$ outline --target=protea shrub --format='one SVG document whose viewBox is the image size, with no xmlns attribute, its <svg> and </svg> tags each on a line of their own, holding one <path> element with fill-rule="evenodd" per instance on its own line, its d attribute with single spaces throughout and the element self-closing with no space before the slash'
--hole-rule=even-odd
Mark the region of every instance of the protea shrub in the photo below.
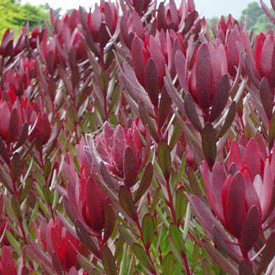
<svg viewBox="0 0 275 275">
<path fill-rule="evenodd" d="M 111 1 L 103 0 L 88 11 L 81 7 L 59 18 L 51 10 L 48 24 L 30 29 L 28 23 L 17 36 L 12 30 L 6 30 L 0 44 L 0 274 L 106 274 L 110 275 L 123 274 L 275 274 L 275 148 L 274 81 L 275 77 L 274 30 L 258 34 L 246 31 L 246 23 L 234 19 L 232 15 L 224 16 L 211 27 L 205 18 L 200 16 L 193 0 L 182 0 L 179 6 L 174 0 L 159 3 L 155 0 L 129 0 Z M 264 2 L 260 1 L 266 16 L 274 24 L 274 14 Z"/>
</svg>

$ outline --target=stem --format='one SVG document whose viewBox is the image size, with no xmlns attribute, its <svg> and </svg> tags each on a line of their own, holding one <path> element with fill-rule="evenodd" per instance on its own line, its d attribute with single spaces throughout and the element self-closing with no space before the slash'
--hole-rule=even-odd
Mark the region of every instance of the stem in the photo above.
<svg viewBox="0 0 275 275">
<path fill-rule="evenodd" d="M 185 268 L 186 275 L 191 275 L 191 273 L 188 262 L 185 252 L 184 254 L 183 252 L 182 257 L 184 265 L 184 270 Z"/>
</svg>

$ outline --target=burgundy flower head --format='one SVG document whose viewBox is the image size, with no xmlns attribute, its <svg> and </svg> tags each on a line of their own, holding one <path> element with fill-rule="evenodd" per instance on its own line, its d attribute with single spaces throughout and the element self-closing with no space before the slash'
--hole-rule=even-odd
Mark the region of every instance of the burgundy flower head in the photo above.
<svg viewBox="0 0 275 275">
<path fill-rule="evenodd" d="M 247 253 L 253 247 L 262 229 L 262 225 L 271 214 L 272 199 L 275 181 L 275 162 L 274 147 L 271 154 L 263 160 L 260 154 L 259 148 L 255 140 L 253 139 L 247 143 L 243 157 L 238 143 L 233 143 L 230 152 L 228 163 L 229 170 L 226 170 L 222 164 L 216 163 L 213 168 L 211 173 L 206 163 L 203 164 L 202 171 L 206 185 L 207 195 L 212 210 L 230 233 L 238 239 L 242 252 Z M 249 231 L 252 227 L 254 231 Z"/>
</svg>

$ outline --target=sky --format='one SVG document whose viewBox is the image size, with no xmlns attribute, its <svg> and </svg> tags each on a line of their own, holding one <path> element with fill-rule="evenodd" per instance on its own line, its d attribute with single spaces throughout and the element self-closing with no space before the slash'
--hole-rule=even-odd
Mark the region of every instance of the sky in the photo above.
<svg viewBox="0 0 275 275">
<path fill-rule="evenodd" d="M 225 0 L 195 0 L 196 7 L 200 14 L 205 17 L 210 18 L 216 16 L 220 17 L 222 15 L 228 15 L 230 12 L 235 18 L 239 18 L 242 10 L 246 8 L 247 5 L 256 0 L 229 0 L 231 1 Z M 97 2 L 101 2 L 98 0 L 77 0 L 79 1 L 73 0 L 20 0 L 23 4 L 28 2 L 34 5 L 44 4 L 48 2 L 48 3 L 52 8 L 56 9 L 60 7 L 64 10 L 69 9 L 78 8 L 80 5 L 86 8 L 93 6 Z M 269 0 L 265 0 L 266 3 L 269 3 Z M 177 4 L 181 0 L 176 0 Z"/>
</svg>

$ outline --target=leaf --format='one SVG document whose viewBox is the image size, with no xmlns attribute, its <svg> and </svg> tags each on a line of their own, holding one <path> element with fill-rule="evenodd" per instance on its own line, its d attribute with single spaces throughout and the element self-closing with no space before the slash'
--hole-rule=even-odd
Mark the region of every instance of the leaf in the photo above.
<svg viewBox="0 0 275 275">
<path fill-rule="evenodd" d="M 143 237 L 144 239 L 144 244 L 147 249 L 149 249 L 152 243 L 154 235 L 155 229 L 155 223 L 153 217 L 149 214 L 148 213 L 144 216 L 142 224 Z"/>
<path fill-rule="evenodd" d="M 20 206 L 16 198 L 14 197 L 12 197 L 11 201 L 11 205 L 14 213 L 16 217 L 18 220 L 19 221 L 21 222 L 22 220 L 22 215 L 21 211 Z"/>
<path fill-rule="evenodd" d="M 229 94 L 231 88 L 229 78 L 227 74 L 225 75 L 224 75 L 221 81 L 217 94 L 214 99 L 213 106 L 211 110 L 209 119 L 211 123 L 212 122 L 215 121 L 220 115 L 224 109 L 226 105 L 228 100 Z"/>
<path fill-rule="evenodd" d="M 153 167 L 151 163 L 148 163 L 146 167 L 142 178 L 138 189 L 137 190 L 134 195 L 135 200 L 133 201 L 137 202 L 145 193 L 149 187 L 151 183 L 153 175 Z"/>
<path fill-rule="evenodd" d="M 176 209 L 175 207 L 177 223 L 179 224 L 179 223 L 184 216 L 186 211 L 187 203 L 187 199 L 184 193 L 184 189 L 182 186 L 181 188 L 177 190 L 176 195 Z"/>
<path fill-rule="evenodd" d="M 241 243 L 242 249 L 243 249 L 248 252 L 253 246 L 257 240 L 259 236 L 261 228 L 261 217 L 257 206 L 256 205 L 252 206 L 251 206 L 246 216 L 242 229 L 241 239 Z"/>
<path fill-rule="evenodd" d="M 267 117 L 269 121 L 271 120 L 272 116 L 272 101 L 273 103 L 271 91 L 269 86 L 268 81 L 266 78 L 263 78 L 260 83 L 260 95 L 261 101 L 265 111 Z"/>
<path fill-rule="evenodd" d="M 234 120 L 237 109 L 237 107 L 236 102 L 232 102 L 231 106 L 230 107 L 224 122 L 222 126 L 219 131 L 218 136 L 219 138 L 223 136 L 231 126 Z"/>
<path fill-rule="evenodd" d="M 107 241 L 111 235 L 113 231 L 115 223 L 115 219 L 116 219 L 112 204 L 111 206 L 109 203 L 105 205 L 104 214 L 105 215 L 104 217 L 105 221 L 104 226 L 104 241 Z"/>
<path fill-rule="evenodd" d="M 98 258 L 100 259 L 101 257 L 101 255 L 96 245 L 89 234 L 83 226 L 79 221 L 76 221 L 75 224 L 76 232 L 81 242 L 83 242 L 88 249 Z"/>
<path fill-rule="evenodd" d="M 29 127 L 28 123 L 25 123 L 22 128 L 21 132 L 15 147 L 14 150 L 14 151 L 16 150 L 24 144 L 28 136 L 28 127 Z"/>
<path fill-rule="evenodd" d="M 11 175 L 13 182 L 16 182 L 19 178 L 21 174 L 21 170 L 20 157 L 19 153 L 16 152 L 13 156 L 12 158 L 10 167 L 11 171 Z"/>
<path fill-rule="evenodd" d="M 269 133 L 269 148 L 272 148 L 273 146 L 273 145 L 275 138 L 275 111 L 272 116 L 270 128 Z"/>
<path fill-rule="evenodd" d="M 131 194 L 128 188 L 124 186 L 121 186 L 118 193 L 119 202 L 121 206 L 128 216 L 136 222 L 138 221 L 138 219 L 136 207 L 132 199 L 132 198 Z"/>
<path fill-rule="evenodd" d="M 184 54 L 182 53 L 183 52 L 179 50 L 176 52 L 175 61 L 176 71 L 177 73 L 179 82 L 181 87 L 184 91 L 186 94 L 188 90 L 187 91 L 186 76 L 186 60 Z"/>
<path fill-rule="evenodd" d="M 267 267 L 270 263 L 274 257 L 275 255 L 274 242 L 275 244 L 275 231 L 273 231 L 266 242 L 266 245 L 263 251 L 262 252 L 262 256 L 257 270 L 257 274 L 262 274 L 262 273 Z"/>
<path fill-rule="evenodd" d="M 115 259 L 107 245 L 105 245 L 102 250 L 102 260 L 104 268 L 105 271 L 107 275 L 114 275 L 118 274 L 117 271 L 115 260 Z"/>
<path fill-rule="evenodd" d="M 172 274 L 173 274 L 174 270 L 174 266 L 175 260 L 172 252 L 169 252 L 164 258 L 162 264 L 162 274 L 164 275 L 169 274 L 167 275 Z"/>
<path fill-rule="evenodd" d="M 165 76 L 164 81 L 166 89 L 166 90 L 174 104 L 179 108 L 180 113 L 183 114 L 185 113 L 184 108 L 184 102 L 181 96 L 178 92 L 176 88 L 174 86 L 169 72 L 167 68 L 166 71 L 166 78 Z"/>
<path fill-rule="evenodd" d="M 17 109 L 13 109 L 11 113 L 9 125 L 9 137 L 11 140 L 15 140 L 18 135 L 19 131 L 19 115 Z"/>
<path fill-rule="evenodd" d="M 152 263 L 150 259 L 143 248 L 137 243 L 134 243 L 133 246 L 133 250 L 136 256 L 139 261 L 146 269 L 152 273 L 154 272 L 154 268 Z"/>
<path fill-rule="evenodd" d="M 232 275 L 239 275 L 238 270 L 234 263 L 228 258 L 225 257 L 217 250 L 207 241 L 206 240 L 202 240 L 201 242 L 202 246 L 206 249 L 207 252 L 216 264 L 222 268 L 225 271 Z"/>
<path fill-rule="evenodd" d="M 171 103 L 172 105 L 171 99 L 166 91 L 162 91 L 159 105 L 158 116 L 158 126 L 160 130 L 163 126 L 166 120 L 169 116 L 171 109 Z"/>
<path fill-rule="evenodd" d="M 195 107 L 194 102 L 191 95 L 189 94 L 187 94 L 184 98 L 184 106 L 186 115 L 194 127 L 200 132 L 202 132 L 203 129 L 200 121 Z"/>
<path fill-rule="evenodd" d="M 0 138 L 0 154 L 6 163 L 9 164 L 10 160 L 8 151 L 6 146 L 1 137 Z"/>
<path fill-rule="evenodd" d="M 171 242 L 172 245 L 179 254 L 180 258 L 181 258 L 184 253 L 185 255 L 185 247 L 183 238 L 183 234 L 182 234 L 177 226 L 173 224 L 171 224 L 169 230 L 169 238 Z"/>
<path fill-rule="evenodd" d="M 171 157 L 169 149 L 169 147 L 166 142 L 165 140 L 162 140 L 159 146 L 158 151 L 159 164 L 162 170 L 164 176 L 166 180 L 169 180 L 171 171 Z"/>
<path fill-rule="evenodd" d="M 253 269 L 251 263 L 247 262 L 246 260 L 242 260 L 240 264 L 239 265 L 239 275 L 254 275 L 255 273 L 254 274 Z"/>
<path fill-rule="evenodd" d="M 129 188 L 135 185 L 138 171 L 138 165 L 136 155 L 132 148 L 133 147 L 127 146 L 124 151 L 123 162 L 124 177 L 124 181 L 125 185 Z"/>
<path fill-rule="evenodd" d="M 154 61 L 152 60 L 154 59 L 149 59 L 146 66 L 145 81 L 145 89 L 149 96 L 152 103 L 155 107 L 158 106 L 159 87 L 158 80 L 157 69 Z"/>
<path fill-rule="evenodd" d="M 202 146 L 205 158 L 207 161 L 210 167 L 211 167 L 214 165 L 216 157 L 217 152 L 216 141 L 216 132 L 215 130 L 211 124 L 206 124 L 204 130 L 203 128 L 202 137 Z"/>
</svg>

